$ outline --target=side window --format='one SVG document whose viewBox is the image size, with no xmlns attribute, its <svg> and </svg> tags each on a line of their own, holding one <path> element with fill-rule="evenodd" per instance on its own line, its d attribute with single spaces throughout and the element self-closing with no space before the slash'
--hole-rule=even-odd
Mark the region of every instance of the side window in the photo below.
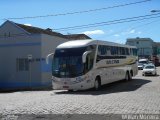
<svg viewBox="0 0 160 120">
<path fill-rule="evenodd" d="M 117 47 L 117 54 L 120 55 L 120 47 Z"/>
<path fill-rule="evenodd" d="M 126 48 L 122 47 L 122 55 L 125 55 L 125 49 Z"/>
<path fill-rule="evenodd" d="M 102 45 L 98 46 L 98 51 L 99 55 L 106 55 L 107 53 L 107 47 Z"/>
<path fill-rule="evenodd" d="M 98 55 L 106 56 L 107 54 L 109 57 L 112 53 L 111 52 L 111 47 L 109 46 L 100 45 L 99 47 L 98 45 Z"/>
<path fill-rule="evenodd" d="M 95 56 L 94 52 L 91 52 L 91 53 L 87 55 L 85 66 L 85 72 L 87 72 L 93 68 L 94 60 L 94 54 Z"/>
<path fill-rule="evenodd" d="M 115 55 L 118 55 L 118 47 L 115 47 Z"/>
<path fill-rule="evenodd" d="M 137 49 L 135 48 L 133 48 L 133 55 L 136 56 L 137 56 Z"/>
<path fill-rule="evenodd" d="M 118 47 L 112 46 L 111 49 L 111 55 L 118 55 Z"/>
<path fill-rule="evenodd" d="M 106 50 L 107 49 L 106 55 L 110 56 L 111 54 L 111 47 L 110 46 L 106 46 Z"/>
<path fill-rule="evenodd" d="M 111 55 L 114 55 L 114 48 L 115 47 L 111 46 Z"/>
<path fill-rule="evenodd" d="M 29 71 L 29 62 L 27 58 L 17 58 L 16 61 L 16 67 L 17 71 Z"/>
<path fill-rule="evenodd" d="M 122 47 L 119 47 L 119 55 L 122 55 L 123 54 L 122 49 Z"/>
<path fill-rule="evenodd" d="M 133 51 L 131 47 L 130 50 L 130 55 L 133 55 Z"/>
<path fill-rule="evenodd" d="M 129 55 L 129 50 L 130 49 L 126 48 L 126 55 Z"/>
<path fill-rule="evenodd" d="M 87 51 L 93 51 L 87 55 L 86 59 L 85 68 L 85 72 L 87 72 L 91 69 L 92 69 L 94 63 L 95 53 L 96 49 L 96 45 L 92 45 L 87 47 Z M 99 52 L 99 47 L 98 50 Z"/>
</svg>

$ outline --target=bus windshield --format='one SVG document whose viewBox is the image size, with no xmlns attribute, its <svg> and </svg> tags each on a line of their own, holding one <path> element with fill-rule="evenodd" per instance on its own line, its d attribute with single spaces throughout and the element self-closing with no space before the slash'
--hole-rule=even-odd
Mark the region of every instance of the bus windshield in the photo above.
<svg viewBox="0 0 160 120">
<path fill-rule="evenodd" d="M 86 49 L 85 47 L 81 48 L 71 48 L 61 49 L 57 49 L 55 52 L 55 54 L 53 58 L 52 71 L 52 75 L 56 77 L 63 78 L 71 78 L 79 76 L 83 74 L 84 69 L 84 65 L 82 61 L 82 56 Z"/>
</svg>

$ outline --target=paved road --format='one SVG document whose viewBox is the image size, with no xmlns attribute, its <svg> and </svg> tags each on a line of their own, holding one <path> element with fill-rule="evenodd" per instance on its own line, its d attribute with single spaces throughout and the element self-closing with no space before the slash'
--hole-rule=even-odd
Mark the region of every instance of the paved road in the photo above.
<svg viewBox="0 0 160 120">
<path fill-rule="evenodd" d="M 127 82 L 121 81 L 103 86 L 101 91 L 97 91 L 90 90 L 88 91 L 79 91 L 75 92 L 59 91 L 53 90 L 55 91 L 25 91 L 6 93 L 0 93 L 0 118 L 6 118 L 7 116 L 12 117 L 17 117 L 13 115 L 24 114 L 23 117 L 27 114 L 37 115 L 48 114 L 106 114 L 110 115 L 115 114 L 160 114 L 160 66 L 157 70 L 159 75 L 155 76 L 151 76 L 145 77 L 141 75 L 141 70 L 138 74 L 132 81 Z M 65 116 L 67 119 L 71 117 Z M 54 117 L 58 119 L 59 116 Z M 40 118 L 46 118 L 41 116 Z"/>
</svg>

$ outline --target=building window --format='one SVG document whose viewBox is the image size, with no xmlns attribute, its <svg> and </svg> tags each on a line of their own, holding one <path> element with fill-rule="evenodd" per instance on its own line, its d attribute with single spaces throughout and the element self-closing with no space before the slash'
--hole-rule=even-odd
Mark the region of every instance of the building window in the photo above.
<svg viewBox="0 0 160 120">
<path fill-rule="evenodd" d="M 8 34 L 4 33 L 4 37 L 8 36 L 6 35 Z"/>
<path fill-rule="evenodd" d="M 138 44 L 139 44 L 139 41 L 135 42 Z"/>
<path fill-rule="evenodd" d="M 29 62 L 27 58 L 17 58 L 16 61 L 16 65 L 17 71 L 29 71 Z"/>
</svg>

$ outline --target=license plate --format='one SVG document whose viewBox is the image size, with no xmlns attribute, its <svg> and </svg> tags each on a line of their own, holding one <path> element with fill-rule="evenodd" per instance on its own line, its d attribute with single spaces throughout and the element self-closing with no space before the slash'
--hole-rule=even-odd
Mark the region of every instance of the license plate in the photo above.
<svg viewBox="0 0 160 120">
<path fill-rule="evenodd" d="M 147 74 L 151 74 L 151 72 L 146 72 Z"/>
<path fill-rule="evenodd" d="M 64 89 L 69 89 L 69 86 L 63 86 Z"/>
<path fill-rule="evenodd" d="M 148 71 L 148 72 L 145 73 L 152 73 Z"/>
</svg>

